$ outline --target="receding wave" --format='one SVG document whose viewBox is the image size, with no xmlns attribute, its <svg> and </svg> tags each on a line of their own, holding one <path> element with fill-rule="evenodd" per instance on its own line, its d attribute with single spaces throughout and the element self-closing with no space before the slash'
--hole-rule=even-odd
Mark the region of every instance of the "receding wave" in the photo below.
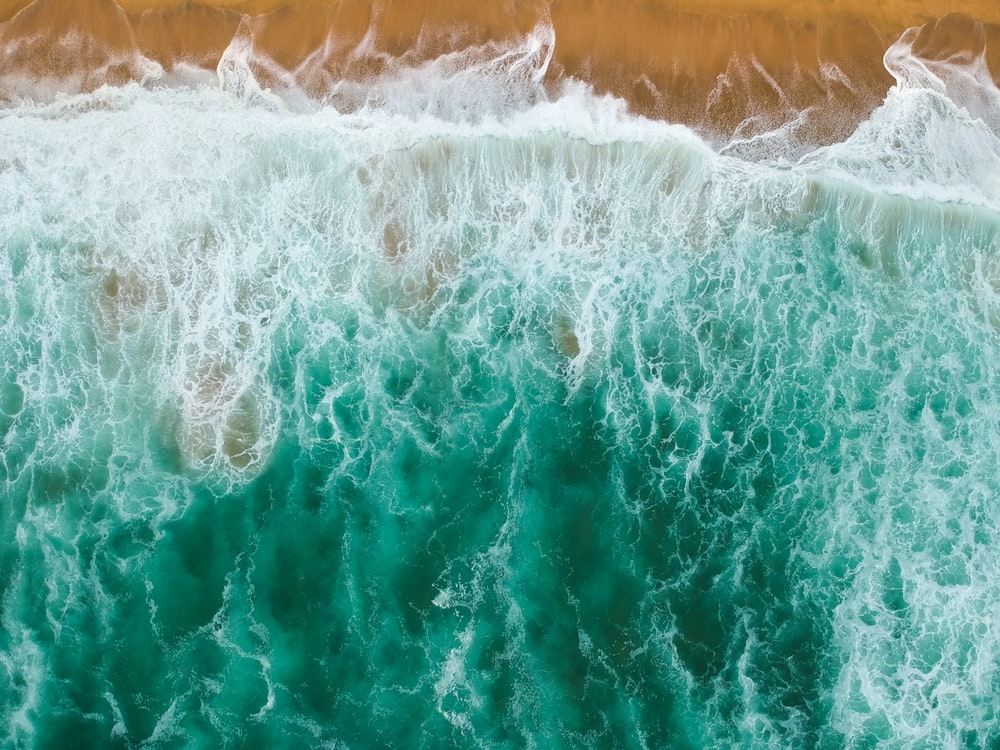
<svg viewBox="0 0 1000 750">
<path fill-rule="evenodd" d="M 695 8 L 653 1 L 627 5 L 532 2 L 475 6 L 442 0 L 430 4 L 313 0 L 200 4 L 124 0 L 120 6 L 109 0 L 8 0 L 0 19 L 0 101 L 50 101 L 57 93 L 93 91 L 102 85 L 138 81 L 151 85 L 211 82 L 217 74 L 231 85 L 238 76 L 298 109 L 327 105 L 349 112 L 378 97 L 389 81 L 406 79 L 405 71 L 437 66 L 482 66 L 530 38 L 547 46 L 547 63 L 536 71 L 551 96 L 570 78 L 627 101 L 633 113 L 691 126 L 715 142 L 734 142 L 750 156 L 766 157 L 845 139 L 880 103 L 893 80 L 883 66 L 883 54 L 909 28 L 915 28 L 916 44 L 909 49 L 918 59 L 965 69 L 977 65 L 983 70 L 969 73 L 979 83 L 992 82 L 989 66 L 997 70 L 997 11 L 984 2 L 963 10 L 979 15 L 938 18 L 925 9 L 916 13 L 905 3 L 871 6 L 855 2 L 789 9 L 761 3 L 707 3 Z"/>
</svg>

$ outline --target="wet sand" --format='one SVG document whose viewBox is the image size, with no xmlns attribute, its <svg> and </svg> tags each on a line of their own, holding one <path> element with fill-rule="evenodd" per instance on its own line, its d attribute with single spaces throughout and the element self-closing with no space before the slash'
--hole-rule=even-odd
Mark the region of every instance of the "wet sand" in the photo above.
<svg viewBox="0 0 1000 750">
<path fill-rule="evenodd" d="M 983 1 L 969 2 L 916 0 L 876 3 L 857 0 L 793 3 L 778 0 L 638 1 L 624 5 L 606 0 L 540 0 L 472 6 L 463 0 L 339 0 L 216 0 L 210 3 L 152 0 L 0 0 L 0 101 L 60 91 L 91 90 L 103 84 L 142 79 L 150 70 L 144 60 L 156 61 L 168 73 L 182 64 L 213 71 L 234 39 L 249 51 L 252 69 L 263 86 L 292 85 L 319 99 L 338 81 L 366 81 L 395 65 L 416 65 L 447 52 L 520 39 L 539 24 L 550 23 L 555 32 L 555 50 L 545 81 L 554 89 L 566 75 L 587 81 L 599 92 L 623 97 L 635 113 L 687 124 L 716 139 L 747 138 L 797 120 L 797 137 L 815 144 L 842 139 L 881 102 L 893 80 L 883 66 L 883 53 L 909 27 L 925 25 L 913 47 L 914 53 L 934 60 L 985 58 L 995 79 L 1000 67 L 1000 4 Z"/>
</svg>

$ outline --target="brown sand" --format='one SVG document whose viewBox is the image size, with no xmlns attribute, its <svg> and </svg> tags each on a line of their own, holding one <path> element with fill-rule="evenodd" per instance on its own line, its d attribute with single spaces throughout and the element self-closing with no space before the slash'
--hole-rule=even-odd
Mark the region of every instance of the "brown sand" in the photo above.
<svg viewBox="0 0 1000 750">
<path fill-rule="evenodd" d="M 253 49 L 256 75 L 266 87 L 282 76 L 313 96 L 322 96 L 336 80 L 365 81 L 395 61 L 413 65 L 447 52 L 489 42 L 519 39 L 541 22 L 550 22 L 555 31 L 555 53 L 546 81 L 554 87 L 566 75 L 589 81 L 598 92 L 620 95 L 636 113 L 688 124 L 718 139 L 752 135 L 789 122 L 807 109 L 799 133 L 808 142 L 827 142 L 844 137 L 882 100 L 892 80 L 881 63 L 884 52 L 908 27 L 926 24 L 913 51 L 932 60 L 984 53 L 995 77 L 1000 68 L 1000 4 L 992 0 L 813 0 L 810 4 L 776 0 L 521 0 L 477 4 L 461 0 L 212 0 L 206 3 L 165 0 L 0 0 L 0 100 L 17 96 L 10 81 L 27 76 L 67 90 L 90 90 L 106 81 L 114 83 L 142 77 L 141 56 L 156 61 L 168 71 L 181 62 L 212 70 L 235 37 Z"/>
</svg>

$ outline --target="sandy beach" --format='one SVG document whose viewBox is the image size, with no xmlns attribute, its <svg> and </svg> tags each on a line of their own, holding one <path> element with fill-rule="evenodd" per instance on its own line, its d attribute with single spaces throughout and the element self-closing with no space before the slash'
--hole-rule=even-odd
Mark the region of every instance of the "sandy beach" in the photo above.
<svg viewBox="0 0 1000 750">
<path fill-rule="evenodd" d="M 775 0 L 688 2 L 648 0 L 626 4 L 544 0 L 472 7 L 457 0 L 382 2 L 311 0 L 219 0 L 207 4 L 175 0 L 7 0 L 0 5 L 0 69 L 4 70 L 0 98 L 24 98 L 24 80 L 46 80 L 46 90 L 91 90 L 103 84 L 144 78 L 148 59 L 170 72 L 182 64 L 213 71 L 227 48 L 238 42 L 248 50 L 255 75 L 264 87 L 291 83 L 319 100 L 339 81 L 365 81 L 396 65 L 415 66 L 446 53 L 492 43 L 513 43 L 540 25 L 551 25 L 556 43 L 545 81 L 554 88 L 567 76 L 587 81 L 596 91 L 622 97 L 637 114 L 691 125 L 708 136 L 723 140 L 750 137 L 799 118 L 799 136 L 817 143 L 842 139 L 879 104 L 893 81 L 882 63 L 885 51 L 909 27 L 924 26 L 913 52 L 934 60 L 973 60 L 983 54 L 991 71 L 999 71 L 1000 6 L 989 2 L 924 2 L 909 0 L 878 4 L 852 0 L 803 4 Z"/>
</svg>

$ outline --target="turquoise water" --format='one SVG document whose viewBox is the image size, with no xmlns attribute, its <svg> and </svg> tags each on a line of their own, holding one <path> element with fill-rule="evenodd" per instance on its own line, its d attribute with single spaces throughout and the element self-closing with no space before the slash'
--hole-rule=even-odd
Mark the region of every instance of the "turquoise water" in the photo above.
<svg viewBox="0 0 1000 750">
<path fill-rule="evenodd" d="M 4 747 L 235 748 L 517 747 L 724 748 L 1000 747 L 1000 212 L 996 204 L 1000 141 L 939 94 L 899 88 L 849 142 L 811 153 L 796 165 L 752 163 L 720 155 L 685 129 L 628 118 L 614 102 L 575 95 L 476 120 L 365 110 L 355 114 L 274 112 L 215 90 L 122 88 L 0 114 L 0 725 Z"/>
</svg>

